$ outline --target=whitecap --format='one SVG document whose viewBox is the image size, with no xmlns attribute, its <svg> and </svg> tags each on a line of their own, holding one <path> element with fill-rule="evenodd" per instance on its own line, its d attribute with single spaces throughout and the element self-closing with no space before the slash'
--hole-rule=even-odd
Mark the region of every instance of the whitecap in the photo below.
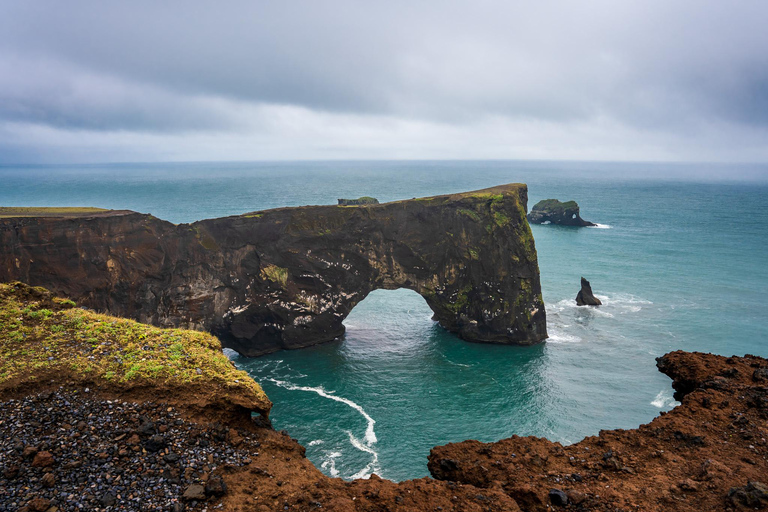
<svg viewBox="0 0 768 512">
<path fill-rule="evenodd" d="M 663 408 L 674 407 L 681 404 L 674 399 L 671 392 L 666 389 L 659 392 L 654 399 L 649 404 L 661 409 Z"/>
<path fill-rule="evenodd" d="M 363 452 L 370 454 L 372 458 L 368 464 L 359 471 L 350 477 L 350 479 L 357 479 L 368 478 L 371 474 L 377 470 L 378 458 L 378 454 L 370 445 L 370 444 L 366 438 L 366 443 L 363 443 L 359 440 L 349 431 L 347 431 L 350 442 L 355 448 Z"/>
<path fill-rule="evenodd" d="M 565 333 L 556 329 L 550 329 L 549 336 L 547 340 L 548 343 L 574 343 L 581 342 L 582 338 L 578 336 Z"/>
<path fill-rule="evenodd" d="M 323 440 L 318 439 L 318 440 L 309 441 L 308 446 L 315 446 L 321 444 L 325 443 L 324 442 Z"/>
<path fill-rule="evenodd" d="M 597 225 L 592 226 L 588 226 L 588 227 L 596 229 L 612 229 L 612 226 L 606 224 L 594 223 Z"/>
<path fill-rule="evenodd" d="M 343 453 L 334 451 L 335 452 L 326 452 L 326 456 L 321 464 L 321 468 L 328 471 L 332 477 L 336 477 L 340 474 L 337 468 L 336 469 L 335 460 L 340 457 Z"/>
</svg>

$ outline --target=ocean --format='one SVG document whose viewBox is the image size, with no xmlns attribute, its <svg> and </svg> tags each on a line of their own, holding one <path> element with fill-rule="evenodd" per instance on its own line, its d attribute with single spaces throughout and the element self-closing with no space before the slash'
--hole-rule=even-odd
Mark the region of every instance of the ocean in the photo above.
<svg viewBox="0 0 768 512">
<path fill-rule="evenodd" d="M 768 165 L 578 163 L 572 162 L 337 162 L 205 163 L 0 167 L 0 206 L 90 206 L 141 211 L 177 223 L 276 207 L 336 203 L 336 198 L 369 195 L 385 201 L 470 190 L 519 181 L 529 185 L 529 208 L 541 199 L 577 200 L 583 218 L 600 224 L 597 228 L 532 226 L 538 254 L 550 339 L 535 347 L 492 346 L 463 342 L 434 323 L 424 300 L 412 290 L 374 291 L 346 318 L 346 338 L 316 347 L 250 359 L 230 354 L 235 363 L 260 383 L 275 404 L 271 417 L 276 429 L 285 429 L 307 448 L 307 456 L 327 474 L 348 479 L 376 474 L 391 480 L 428 476 L 426 458 L 432 446 L 469 439 L 491 441 L 515 435 L 534 435 L 569 444 L 605 429 L 634 428 L 675 406 L 669 379 L 655 369 L 655 358 L 675 349 L 768 357 Z M 605 305 L 598 308 L 577 308 L 574 300 L 583 275 Z"/>
</svg>

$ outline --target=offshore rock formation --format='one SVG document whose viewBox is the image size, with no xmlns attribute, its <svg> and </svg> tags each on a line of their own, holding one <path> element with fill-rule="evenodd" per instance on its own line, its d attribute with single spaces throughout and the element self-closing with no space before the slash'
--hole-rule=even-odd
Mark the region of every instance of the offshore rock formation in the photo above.
<svg viewBox="0 0 768 512">
<path fill-rule="evenodd" d="M 379 201 L 375 198 L 368 196 L 364 196 L 357 199 L 338 199 L 338 205 L 343 206 L 353 206 L 370 205 L 379 204 Z"/>
<path fill-rule="evenodd" d="M 177 225 L 143 214 L 123 211 L 71 214 L 51 218 L 28 211 L 18 217 L 8 210 L 0 220 L 0 281 L 20 280 L 71 297 L 83 306 L 161 326 L 207 330 L 219 335 L 224 345 L 250 357 L 287 348 L 299 348 L 331 340 L 344 334 L 343 318 L 374 289 L 409 288 L 423 296 L 441 325 L 468 341 L 524 345 L 538 343 L 547 337 L 536 250 L 526 217 L 527 186 L 511 184 L 478 191 L 359 207 L 315 206 L 277 209 Z"/>
<path fill-rule="evenodd" d="M 487 489 L 502 490 L 525 511 L 566 510 L 603 511 L 631 510 L 692 512 L 722 510 L 750 510 L 768 508 L 768 488 L 765 484 L 768 473 L 768 360 L 756 356 L 731 357 L 676 351 L 657 359 L 658 369 L 672 378 L 676 397 L 683 404 L 636 429 L 605 431 L 566 447 L 542 438 L 516 436 L 493 443 L 466 441 L 434 448 L 429 456 L 429 469 L 436 478 Z"/>
<path fill-rule="evenodd" d="M 588 305 L 595 306 L 602 305 L 601 301 L 593 295 L 590 283 L 583 277 L 581 277 L 581 288 L 576 297 L 576 302 L 578 306 L 583 306 Z"/>
<path fill-rule="evenodd" d="M 532 209 L 528 216 L 529 222 L 533 224 L 554 224 L 558 225 L 583 227 L 590 226 L 596 226 L 596 224 L 586 221 L 580 217 L 578 204 L 574 201 L 562 202 L 556 199 L 547 199 L 538 202 Z"/>
</svg>

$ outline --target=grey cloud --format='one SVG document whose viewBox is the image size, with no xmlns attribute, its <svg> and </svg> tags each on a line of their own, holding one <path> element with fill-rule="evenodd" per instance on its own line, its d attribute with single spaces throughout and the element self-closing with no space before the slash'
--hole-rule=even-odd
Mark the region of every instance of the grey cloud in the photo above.
<svg viewBox="0 0 768 512">
<path fill-rule="evenodd" d="M 290 106 L 339 115 L 367 116 L 369 125 L 381 117 L 444 125 L 467 131 L 489 119 L 503 118 L 512 123 L 558 123 L 563 127 L 611 121 L 628 129 L 688 137 L 701 131 L 751 130 L 748 140 L 760 140 L 768 126 L 768 33 L 763 27 L 768 5 L 757 0 L 729 3 L 713 0 L 622 2 L 603 0 L 524 2 L 477 0 L 363 2 L 347 0 L 264 2 L 260 1 L 223 2 L 181 1 L 90 2 L 0 1 L 0 121 L 38 124 L 59 129 L 182 133 L 188 131 L 258 133 L 269 120 L 249 113 L 266 105 Z"/>
</svg>

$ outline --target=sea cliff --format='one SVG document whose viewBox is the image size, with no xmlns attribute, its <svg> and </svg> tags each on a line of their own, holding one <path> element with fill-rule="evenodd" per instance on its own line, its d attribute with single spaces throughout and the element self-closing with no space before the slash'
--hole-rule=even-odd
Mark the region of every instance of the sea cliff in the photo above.
<svg viewBox="0 0 768 512">
<path fill-rule="evenodd" d="M 4 211 L 0 223 L 0 281 L 19 280 L 63 294 L 90 308 L 164 327 L 178 327 L 208 331 L 218 335 L 225 345 L 248 357 L 332 340 L 344 334 L 343 319 L 373 289 L 411 288 L 423 296 L 441 325 L 467 341 L 527 345 L 543 341 L 547 335 L 536 250 L 526 217 L 527 186 L 511 184 L 478 191 L 363 206 L 310 206 L 253 212 L 236 216 L 175 225 L 146 214 L 127 211 L 78 211 L 59 213 L 46 210 Z"/>
</svg>

